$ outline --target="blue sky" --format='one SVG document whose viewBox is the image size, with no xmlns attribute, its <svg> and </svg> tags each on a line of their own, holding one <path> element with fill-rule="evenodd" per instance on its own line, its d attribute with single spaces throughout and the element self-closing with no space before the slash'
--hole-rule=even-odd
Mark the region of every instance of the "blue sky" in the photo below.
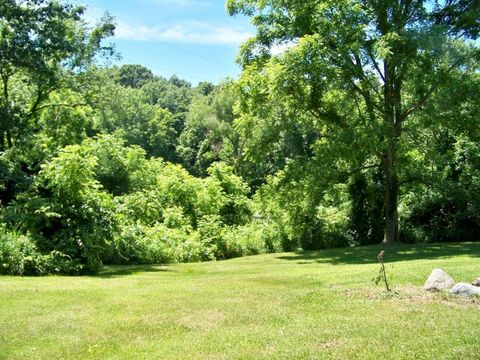
<svg viewBox="0 0 480 360">
<path fill-rule="evenodd" d="M 75 0 L 76 3 L 88 6 L 86 17 L 90 21 L 97 19 L 107 11 L 115 17 L 117 25 L 116 35 L 113 41 L 122 58 L 117 64 L 140 64 L 149 68 L 156 74 L 169 78 L 173 73 L 195 84 L 201 81 L 209 81 L 215 83 L 226 77 L 236 77 L 240 70 L 235 61 L 240 44 L 255 32 L 246 17 L 229 17 L 225 10 L 225 0 Z"/>
</svg>

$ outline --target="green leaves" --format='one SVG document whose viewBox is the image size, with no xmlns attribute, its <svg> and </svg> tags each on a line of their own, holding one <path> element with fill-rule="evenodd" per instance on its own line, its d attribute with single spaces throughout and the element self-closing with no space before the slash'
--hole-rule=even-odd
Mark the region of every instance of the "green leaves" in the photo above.
<svg viewBox="0 0 480 360">
<path fill-rule="evenodd" d="M 69 87 L 68 78 L 83 71 L 91 64 L 98 53 L 112 49 L 102 46 L 102 40 L 112 35 L 114 27 L 110 18 L 104 18 L 98 26 L 89 31 L 82 18 L 84 8 L 70 5 L 62 2 L 45 0 L 27 0 L 2 2 L 0 7 L 0 82 L 3 89 L 0 93 L 0 114 L 2 114 L 2 124 L 7 126 L 0 126 L 0 150 L 2 151 L 24 142 L 34 129 L 31 123 L 37 116 L 52 92 Z M 23 86 L 20 97 L 15 96 L 17 86 Z"/>
<path fill-rule="evenodd" d="M 311 182 L 328 193 L 334 183 L 345 183 L 352 174 L 381 164 L 383 214 L 377 214 L 379 223 L 385 217 L 385 235 L 394 242 L 398 222 L 399 178 L 407 168 L 409 154 L 414 154 L 402 140 L 403 129 L 433 97 L 435 93 L 452 73 L 465 71 L 477 58 L 478 45 L 467 45 L 464 38 L 456 39 L 451 35 L 463 32 L 465 36 L 474 36 L 476 22 L 471 16 L 478 7 L 473 1 L 432 2 L 422 1 L 416 2 L 343 0 L 339 1 L 272 1 L 251 0 L 247 1 L 229 1 L 227 6 L 231 13 L 242 13 L 250 17 L 257 30 L 256 36 L 245 43 L 240 56 L 244 70 L 238 83 L 239 98 L 236 106 L 239 116 L 237 128 L 241 134 L 248 134 L 247 155 L 251 160 L 268 158 L 280 168 L 293 168 L 292 176 L 299 184 Z M 314 208 L 323 196 L 307 188 L 295 201 L 298 208 L 304 209 L 303 199 L 314 199 Z M 272 55 L 271 47 L 290 41 L 294 46 L 280 54 Z M 306 233 L 319 231 L 311 210 L 303 212 L 311 228 Z M 469 15 L 465 18 L 460 17 L 459 8 Z M 289 178 L 282 186 L 289 187 L 293 179 Z M 417 131 L 427 124 L 415 123 Z M 407 143 L 414 148 L 418 145 Z"/>
<path fill-rule="evenodd" d="M 179 145 L 177 149 L 180 157 L 188 170 L 197 175 L 206 175 L 208 167 L 217 160 L 233 165 L 235 174 L 243 174 L 244 140 L 235 128 L 237 117 L 232 110 L 235 99 L 235 92 L 232 84 L 227 82 L 219 86 L 207 96 L 198 96 L 192 101 L 183 131 L 179 138 Z"/>
<path fill-rule="evenodd" d="M 53 190 L 56 196 L 74 200 L 81 201 L 83 197 L 88 191 L 100 189 L 100 184 L 94 180 L 95 169 L 97 165 L 98 159 L 92 155 L 92 149 L 76 145 L 70 145 L 60 152 L 59 156 L 53 159 L 42 167 L 40 174 L 41 179 L 45 179 L 47 187 Z"/>
<path fill-rule="evenodd" d="M 376 53 L 378 58 L 391 60 L 394 56 L 394 49 L 400 47 L 404 39 L 396 32 L 389 32 L 378 39 L 374 46 L 375 53 Z"/>
</svg>

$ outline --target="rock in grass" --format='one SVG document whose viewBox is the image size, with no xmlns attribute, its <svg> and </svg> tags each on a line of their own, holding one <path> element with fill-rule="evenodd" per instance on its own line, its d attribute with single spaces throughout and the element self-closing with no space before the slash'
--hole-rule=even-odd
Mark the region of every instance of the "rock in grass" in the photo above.
<svg viewBox="0 0 480 360">
<path fill-rule="evenodd" d="M 469 284 L 463 283 L 458 283 L 452 288 L 450 292 L 453 294 L 465 296 L 480 296 L 480 288 Z"/>
<path fill-rule="evenodd" d="M 436 269 L 432 271 L 432 272 L 424 285 L 424 289 L 428 291 L 435 291 L 446 290 L 452 288 L 455 284 L 454 280 L 444 271 L 440 269 Z"/>
<path fill-rule="evenodd" d="M 472 282 L 472 285 L 478 287 L 480 287 L 480 278 L 478 278 Z"/>
</svg>

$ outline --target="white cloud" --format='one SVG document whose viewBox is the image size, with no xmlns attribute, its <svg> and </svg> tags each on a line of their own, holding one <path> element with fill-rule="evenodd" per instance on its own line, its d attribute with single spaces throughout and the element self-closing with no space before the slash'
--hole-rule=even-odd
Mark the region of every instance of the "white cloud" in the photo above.
<svg viewBox="0 0 480 360">
<path fill-rule="evenodd" d="M 297 45 L 298 41 L 290 41 L 282 43 L 273 45 L 270 49 L 270 54 L 276 56 L 280 55 L 287 51 L 289 49 Z"/>
<path fill-rule="evenodd" d="M 88 6 L 87 5 L 83 18 L 88 24 L 92 25 L 98 22 L 98 20 L 102 18 L 102 16 L 104 16 L 106 12 L 102 9 L 98 7 Z"/>
<path fill-rule="evenodd" d="M 206 44 L 229 44 L 238 45 L 253 35 L 250 31 L 241 26 L 233 26 L 197 21 L 188 21 L 164 24 L 160 25 L 137 25 L 123 17 L 115 16 L 116 29 L 115 32 L 115 38 L 124 40 L 145 41 L 155 41 Z M 101 8 L 93 6 L 88 8 L 84 18 L 87 22 L 92 25 L 98 21 L 106 12 Z M 168 4 L 181 6 L 195 4 L 209 4 L 209 1 L 191 0 L 143 0 L 163 4 Z"/>
<path fill-rule="evenodd" d="M 155 41 L 176 42 L 206 44 L 239 44 L 253 35 L 251 33 L 242 29 L 225 26 L 214 25 L 201 22 L 186 22 L 172 25 L 168 27 L 134 26 L 125 22 L 118 21 L 115 33 L 117 39 L 144 41 Z"/>
</svg>

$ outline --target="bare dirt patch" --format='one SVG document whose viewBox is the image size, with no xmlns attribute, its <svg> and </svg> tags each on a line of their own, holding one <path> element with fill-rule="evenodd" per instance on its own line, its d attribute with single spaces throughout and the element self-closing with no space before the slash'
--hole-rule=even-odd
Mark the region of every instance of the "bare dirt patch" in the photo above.
<svg viewBox="0 0 480 360">
<path fill-rule="evenodd" d="M 340 292 L 345 296 L 351 298 L 362 298 L 370 301 L 387 300 L 393 300 L 409 302 L 411 301 L 425 303 L 440 303 L 454 307 L 468 307 L 472 306 L 476 307 L 480 307 L 480 297 L 468 297 L 453 295 L 446 291 L 442 291 L 432 292 L 426 291 L 420 286 L 409 285 L 395 286 L 391 292 L 388 292 L 380 288 L 352 288 L 350 289 L 334 284 L 329 288 Z"/>
</svg>

